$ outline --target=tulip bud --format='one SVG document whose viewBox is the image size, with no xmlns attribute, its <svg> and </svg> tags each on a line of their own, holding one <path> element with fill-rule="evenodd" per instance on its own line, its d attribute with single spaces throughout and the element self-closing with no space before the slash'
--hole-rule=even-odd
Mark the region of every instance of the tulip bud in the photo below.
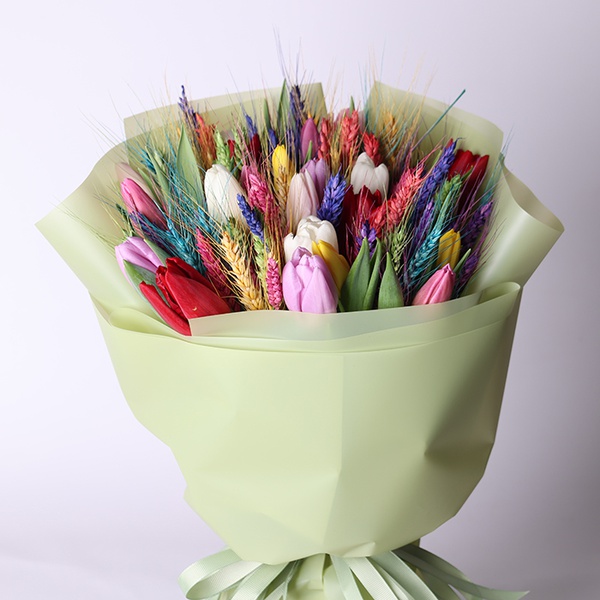
<svg viewBox="0 0 600 600">
<path fill-rule="evenodd" d="M 290 261 L 286 263 L 282 272 L 282 286 L 284 299 L 289 310 L 296 311 L 322 314 L 323 313 L 336 313 L 338 294 L 335 282 L 324 261 L 320 256 L 314 256 L 304 248 L 297 248 Z"/>
<path fill-rule="evenodd" d="M 296 235 L 291 233 L 286 236 L 283 241 L 284 245 L 284 251 L 286 262 L 290 261 L 296 249 L 302 247 L 309 251 L 312 250 L 312 242 L 324 241 L 330 244 L 337 253 L 339 251 L 336 231 L 332 224 L 328 221 L 321 220 L 316 217 L 311 215 L 301 220 L 298 225 Z"/>
<path fill-rule="evenodd" d="M 308 161 L 301 170 L 301 173 L 307 173 L 311 177 L 316 189 L 319 202 L 323 199 L 325 187 L 330 176 L 330 172 L 329 167 L 326 161 L 322 159 L 313 159 Z"/>
<path fill-rule="evenodd" d="M 383 199 L 387 198 L 387 193 L 389 182 L 389 173 L 387 168 L 383 163 L 376 167 L 373 161 L 367 154 L 363 152 L 358 157 L 351 173 L 351 184 L 355 194 L 359 194 L 363 187 L 366 187 L 374 194 L 378 189 Z"/>
<path fill-rule="evenodd" d="M 230 309 L 226 302 L 217 295 L 209 281 L 189 265 L 178 258 L 168 258 L 165 266 L 160 266 L 156 272 L 156 286 L 143 282 L 139 286 L 140 291 L 164 321 L 174 329 L 184 335 L 191 335 L 188 319 L 205 316 L 228 313 Z"/>
<path fill-rule="evenodd" d="M 307 173 L 298 173 L 292 177 L 289 188 L 286 206 L 286 210 L 288 222 L 288 227 L 291 232 L 296 232 L 299 223 L 302 219 L 311 215 L 315 215 L 318 209 L 319 201 L 316 189 L 312 179 Z"/>
<path fill-rule="evenodd" d="M 272 159 L 273 176 L 278 177 L 281 173 L 287 178 L 294 170 L 292 166 L 286 150 L 283 145 L 278 145 L 273 152 Z"/>
<path fill-rule="evenodd" d="M 440 237 L 438 249 L 438 255 L 436 263 L 436 267 L 441 267 L 448 263 L 453 270 L 454 270 L 460 256 L 461 246 L 461 234 L 453 229 L 451 229 Z"/>
<path fill-rule="evenodd" d="M 311 159 L 317 155 L 319 140 L 319 135 L 314 121 L 312 118 L 308 118 L 303 125 L 300 136 L 301 146 L 301 157 L 304 162 Z"/>
<path fill-rule="evenodd" d="M 349 273 L 350 267 L 349 263 L 343 255 L 339 254 L 333 246 L 327 242 L 321 240 L 317 242 L 312 241 L 312 251 L 313 255 L 321 257 L 326 264 L 335 282 L 338 292 L 341 291 L 344 282 Z"/>
<path fill-rule="evenodd" d="M 134 215 L 132 220 L 134 227 L 138 233 L 141 233 L 141 229 L 135 217 L 136 214 L 144 216 L 149 222 L 161 228 L 166 228 L 166 220 L 163 214 L 152 198 L 147 194 L 137 182 L 129 178 L 125 178 L 121 183 L 121 194 L 125 205 L 129 213 Z"/>
<path fill-rule="evenodd" d="M 123 242 L 115 247 L 115 252 L 117 260 L 123 274 L 127 277 L 124 260 L 134 266 L 142 268 L 155 273 L 158 267 L 163 264 L 161 260 L 151 247 L 142 238 L 133 236 L 128 238 Z"/>
<path fill-rule="evenodd" d="M 446 265 L 434 273 L 417 293 L 412 303 L 414 305 L 421 305 L 438 303 L 451 300 L 455 279 L 455 274 L 447 263 Z"/>
<path fill-rule="evenodd" d="M 204 183 L 206 201 L 208 213 L 218 222 L 223 223 L 233 216 L 242 223 L 243 221 L 237 198 L 238 194 L 245 197 L 245 193 L 239 182 L 223 165 L 216 163 L 211 168 L 206 171 Z"/>
</svg>

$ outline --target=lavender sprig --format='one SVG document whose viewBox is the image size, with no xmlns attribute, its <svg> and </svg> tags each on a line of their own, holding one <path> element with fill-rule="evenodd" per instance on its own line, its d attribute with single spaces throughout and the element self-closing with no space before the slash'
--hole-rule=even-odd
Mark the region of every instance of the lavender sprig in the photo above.
<svg viewBox="0 0 600 600">
<path fill-rule="evenodd" d="M 343 200 L 348 187 L 345 180 L 341 174 L 341 169 L 334 175 L 330 176 L 325 187 L 322 204 L 317 211 L 317 217 L 322 220 L 326 220 L 332 223 L 336 227 L 339 225 L 343 207 Z"/>
</svg>

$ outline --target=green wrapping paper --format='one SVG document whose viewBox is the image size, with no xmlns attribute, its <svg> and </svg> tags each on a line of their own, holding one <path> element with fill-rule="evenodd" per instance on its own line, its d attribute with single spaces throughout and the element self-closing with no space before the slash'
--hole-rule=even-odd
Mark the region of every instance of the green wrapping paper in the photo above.
<svg viewBox="0 0 600 600">
<path fill-rule="evenodd" d="M 111 251 L 97 235 L 113 238 L 118 232 L 98 200 L 116 189 L 114 164 L 127 159 L 126 145 L 121 144 L 102 158 L 82 187 L 37 225 L 90 291 L 122 391 L 137 419 L 171 448 L 187 482 L 186 500 L 241 559 L 274 565 L 318 554 L 363 558 L 401 547 L 434 530 L 458 511 L 483 475 L 495 436 L 522 287 L 563 231 L 560 222 L 507 170 L 500 175 L 496 213 L 487 260 L 463 298 L 437 305 L 326 315 L 263 311 L 209 317 L 192 321 L 193 337 L 184 338 L 162 323 L 123 278 Z M 493 124 L 454 108 L 422 143 L 435 144 L 443 134 L 464 137 L 470 149 L 496 159 L 501 151 L 502 134 Z M 446 108 L 440 103 L 376 84 L 366 105 L 369 111 L 409 103 L 423 104 L 423 133 Z M 197 102 L 196 110 L 214 109 L 208 118 L 227 123 L 233 113 L 279 95 L 279 89 Z M 137 116 L 125 124 L 131 138 L 150 127 L 158 127 L 172 109 L 163 109 Z M 316 112 L 324 106 L 320 85 L 306 89 Z"/>
</svg>

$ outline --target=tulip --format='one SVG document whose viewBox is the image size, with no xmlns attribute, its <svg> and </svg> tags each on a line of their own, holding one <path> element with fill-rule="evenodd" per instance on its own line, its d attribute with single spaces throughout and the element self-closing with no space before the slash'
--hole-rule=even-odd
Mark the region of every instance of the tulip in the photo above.
<svg viewBox="0 0 600 600">
<path fill-rule="evenodd" d="M 468 175 L 465 182 L 459 199 L 457 203 L 457 212 L 459 213 L 463 211 L 465 204 L 473 193 L 479 186 L 483 180 L 489 159 L 488 155 L 481 156 L 475 155 L 470 151 L 458 150 L 455 159 L 450 168 L 447 177 L 450 179 L 457 175 L 463 176 Z"/>
<path fill-rule="evenodd" d="M 216 163 L 211 168 L 206 171 L 204 183 L 206 200 L 208 213 L 219 223 L 225 223 L 231 216 L 242 222 L 243 220 L 237 198 L 238 194 L 245 196 L 246 194 L 238 181 L 223 165 Z"/>
<path fill-rule="evenodd" d="M 297 173 L 292 178 L 289 187 L 286 209 L 289 230 L 295 234 L 299 223 L 303 218 L 316 214 L 319 204 L 319 200 L 316 189 L 311 176 L 306 173 Z"/>
<path fill-rule="evenodd" d="M 351 173 L 351 184 L 355 195 L 359 194 L 362 188 L 366 187 L 374 194 L 378 189 L 383 199 L 387 197 L 387 193 L 389 182 L 389 173 L 387 168 L 383 163 L 376 167 L 373 161 L 367 154 L 363 152 L 358 157 Z"/>
<path fill-rule="evenodd" d="M 278 177 L 282 175 L 287 179 L 294 171 L 286 150 L 284 146 L 280 144 L 274 149 L 272 157 L 272 165 L 274 177 Z"/>
<path fill-rule="evenodd" d="M 452 296 L 455 280 L 455 274 L 449 264 L 446 265 L 434 273 L 417 293 L 412 303 L 414 305 L 421 305 L 439 303 L 449 300 Z"/>
<path fill-rule="evenodd" d="M 317 155 L 319 140 L 319 136 L 315 122 L 312 118 L 308 118 L 303 125 L 300 136 L 301 148 L 301 156 L 303 160 L 308 160 Z"/>
<path fill-rule="evenodd" d="M 125 179 L 130 179 L 136 182 L 146 194 L 152 198 L 153 194 L 148 184 L 139 173 L 132 168 L 128 163 L 116 163 L 115 169 L 120 186 Z"/>
<path fill-rule="evenodd" d="M 461 245 L 461 234 L 453 229 L 451 229 L 439 238 L 438 255 L 436 263 L 436 267 L 441 267 L 448 263 L 454 271 L 460 257 Z"/>
<path fill-rule="evenodd" d="M 126 261 L 135 267 L 139 267 L 156 274 L 157 268 L 163 264 L 156 252 L 151 248 L 145 240 L 139 237 L 132 236 L 128 238 L 122 243 L 115 247 L 116 258 L 123 274 L 127 277 L 124 261 Z"/>
<path fill-rule="evenodd" d="M 284 267 L 282 273 L 282 287 L 284 300 L 289 310 L 313 313 L 335 313 L 337 309 L 338 292 L 334 280 L 325 263 L 321 257 L 312 255 L 310 251 L 304 248 L 297 248 L 291 259 Z"/>
<path fill-rule="evenodd" d="M 283 241 L 284 245 L 284 251 L 286 262 L 290 261 L 296 249 L 302 247 L 309 251 L 312 250 L 312 243 L 317 242 L 324 241 L 330 244 L 337 253 L 339 251 L 336 231 L 332 224 L 328 221 L 321 220 L 314 216 L 310 215 L 299 222 L 296 234 L 291 233 L 286 236 Z"/>
<path fill-rule="evenodd" d="M 144 190 L 137 182 L 129 178 L 125 178 L 121 183 L 120 188 L 124 203 L 129 213 L 134 215 L 132 220 L 136 232 L 142 233 L 138 220 L 135 215 L 141 215 L 146 218 L 149 222 L 163 229 L 166 229 L 166 221 L 165 217 L 155 202 Z"/>
<path fill-rule="evenodd" d="M 341 291 L 344 282 L 349 273 L 350 267 L 349 263 L 343 255 L 339 254 L 333 246 L 327 242 L 322 240 L 317 242 L 312 241 L 312 251 L 313 255 L 321 257 L 326 264 L 335 282 L 338 292 Z"/>
<path fill-rule="evenodd" d="M 307 173 L 311 178 L 316 189 L 319 202 L 323 199 L 326 184 L 330 176 L 329 166 L 325 160 L 315 158 L 306 163 L 301 170 L 301 173 Z"/>
<path fill-rule="evenodd" d="M 230 309 L 226 302 L 215 293 L 210 282 L 194 269 L 182 260 L 178 258 L 168 258 L 165 266 L 158 267 L 156 273 L 156 286 L 141 281 L 139 288 L 141 292 L 164 321 L 174 329 L 184 335 L 192 335 L 188 320 L 197 317 L 228 313 Z"/>
</svg>

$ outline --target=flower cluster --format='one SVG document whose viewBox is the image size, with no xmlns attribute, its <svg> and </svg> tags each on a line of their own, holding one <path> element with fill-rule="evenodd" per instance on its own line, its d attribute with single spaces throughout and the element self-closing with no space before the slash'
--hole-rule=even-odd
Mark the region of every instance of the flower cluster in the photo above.
<svg viewBox="0 0 600 600">
<path fill-rule="evenodd" d="M 277 107 L 265 102 L 262 116 L 243 113 L 232 129 L 221 129 L 209 115 L 196 112 L 181 89 L 180 118 L 161 145 L 150 135 L 130 145 L 131 165 L 118 165 L 121 195 L 117 203 L 126 239 L 115 250 L 124 274 L 171 327 L 188 336 L 190 318 L 239 310 L 288 310 L 318 313 L 364 310 L 441 302 L 459 296 L 483 259 L 492 213 L 496 170 L 487 174 L 488 156 L 476 156 L 452 139 L 425 153 L 420 150 L 419 111 L 404 115 L 374 113 L 351 106 L 335 115 L 313 107 L 300 86 L 285 83 Z"/>
</svg>

